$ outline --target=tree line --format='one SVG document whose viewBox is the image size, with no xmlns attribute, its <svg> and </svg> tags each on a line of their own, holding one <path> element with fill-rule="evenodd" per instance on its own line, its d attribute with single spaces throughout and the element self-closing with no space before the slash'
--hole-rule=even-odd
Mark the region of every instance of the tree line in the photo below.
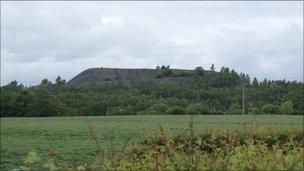
<svg viewBox="0 0 304 171">
<path fill-rule="evenodd" d="M 169 66 L 155 67 L 158 72 L 157 77 L 185 77 L 185 81 L 177 83 L 170 83 L 145 81 L 133 79 L 131 80 L 132 88 L 124 86 L 118 79 L 104 85 L 93 85 L 73 86 L 68 84 L 59 75 L 54 83 L 44 78 L 39 85 L 30 87 L 24 86 L 15 81 L 1 87 L 1 117 L 55 116 L 120 115 L 155 115 L 159 114 L 163 115 L 208 114 L 214 115 L 219 114 L 242 114 L 242 86 L 244 86 L 246 95 L 245 104 L 245 114 L 284 114 L 303 115 L 304 111 L 303 98 L 304 100 L 303 87 L 303 82 L 280 80 L 270 80 L 264 79 L 261 83 L 255 78 L 251 81 L 249 75 L 231 70 L 227 67 L 222 67 L 219 72 L 214 72 L 214 64 L 210 70 L 206 71 L 201 67 L 197 67 L 190 72 L 172 70 Z"/>
</svg>

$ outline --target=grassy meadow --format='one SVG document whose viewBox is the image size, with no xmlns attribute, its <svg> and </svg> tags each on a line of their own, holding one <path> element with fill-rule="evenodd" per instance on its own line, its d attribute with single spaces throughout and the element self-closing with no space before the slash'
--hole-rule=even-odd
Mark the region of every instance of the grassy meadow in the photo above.
<svg viewBox="0 0 304 171">
<path fill-rule="evenodd" d="M 92 161 L 96 159 L 97 151 L 95 142 L 91 137 L 88 130 L 89 125 L 93 128 L 104 149 L 114 148 L 119 151 L 124 147 L 127 140 L 130 140 L 126 148 L 135 144 L 147 137 L 156 135 L 157 127 L 160 123 L 167 132 L 174 134 L 182 133 L 188 129 L 188 125 L 190 120 L 190 116 L 180 115 L 159 115 L 155 116 L 149 115 L 144 116 L 111 116 L 89 117 L 53 117 L 1 118 L 1 170 L 12 169 L 22 165 L 24 161 L 24 157 L 30 152 L 36 152 L 42 158 L 46 158 L 46 154 L 51 151 L 58 154 L 58 159 L 67 163 L 80 163 L 83 161 Z M 199 134 L 209 130 L 222 130 L 243 131 L 246 127 L 254 124 L 261 128 L 267 128 L 275 130 L 286 129 L 303 131 L 303 116 L 269 115 L 246 116 L 234 115 L 200 115 L 194 117 L 194 122 L 195 128 Z"/>
</svg>

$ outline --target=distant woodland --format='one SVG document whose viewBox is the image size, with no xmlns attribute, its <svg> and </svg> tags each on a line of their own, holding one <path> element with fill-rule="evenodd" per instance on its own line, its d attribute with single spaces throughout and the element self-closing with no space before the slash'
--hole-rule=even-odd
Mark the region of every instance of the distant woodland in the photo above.
<svg viewBox="0 0 304 171">
<path fill-rule="evenodd" d="M 111 115 L 184 115 L 188 114 L 199 115 L 207 115 L 242 114 L 242 86 L 244 86 L 245 92 L 245 114 L 274 114 L 303 115 L 304 111 L 304 97 L 303 88 L 304 84 L 302 82 L 281 80 L 270 80 L 264 79 L 261 83 L 255 78 L 251 79 L 247 74 L 234 72 L 235 71 L 223 66 L 219 72 L 214 71 L 213 64 L 208 73 L 202 67 L 198 67 L 186 73 L 181 72 L 177 73 L 168 66 L 156 67 L 157 74 L 156 78 L 171 77 L 180 77 L 186 80 L 177 83 L 155 82 L 155 81 L 131 79 L 131 86 L 126 86 L 118 80 L 112 80 L 108 83 L 103 85 L 89 84 L 75 86 L 68 83 L 59 76 L 54 83 L 44 78 L 39 85 L 30 87 L 24 86 L 15 81 L 1 87 L 1 117 L 28 117 L 39 116 L 43 117 L 54 116 L 85 116 L 92 115 L 96 116 Z"/>
</svg>

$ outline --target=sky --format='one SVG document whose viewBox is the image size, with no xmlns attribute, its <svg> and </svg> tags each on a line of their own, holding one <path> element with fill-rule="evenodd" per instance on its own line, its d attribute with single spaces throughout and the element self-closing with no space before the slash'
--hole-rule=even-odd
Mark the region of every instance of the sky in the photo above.
<svg viewBox="0 0 304 171">
<path fill-rule="evenodd" d="M 1 85 L 5 85 L 14 80 L 28 86 L 39 84 L 44 77 L 52 81 L 59 75 L 64 79 L 69 80 L 84 70 L 90 68 L 100 67 L 131 68 L 154 68 L 158 65 L 169 65 L 173 68 L 193 69 L 198 66 L 202 66 L 206 70 L 210 69 L 211 63 L 215 64 L 216 70 L 220 70 L 221 66 L 226 66 L 237 71 L 249 74 L 252 78 L 257 77 L 260 81 L 265 78 L 270 79 L 281 79 L 303 81 L 303 2 L 254 2 L 223 2 L 196 1 L 188 2 L 150 2 L 146 1 L 138 2 L 78 2 L 47 2 L 5 2 L 1 1 Z"/>
</svg>

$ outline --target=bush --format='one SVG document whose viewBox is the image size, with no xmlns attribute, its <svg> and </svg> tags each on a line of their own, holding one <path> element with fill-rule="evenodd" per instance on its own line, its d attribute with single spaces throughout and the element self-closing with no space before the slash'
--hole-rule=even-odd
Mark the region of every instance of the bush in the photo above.
<svg viewBox="0 0 304 171">
<path fill-rule="evenodd" d="M 188 104 L 187 100 L 183 99 L 181 99 L 174 97 L 170 97 L 166 98 L 162 98 L 160 102 L 165 104 L 169 106 L 179 106 L 183 108 L 184 108 L 188 106 Z"/>
<path fill-rule="evenodd" d="M 154 113 L 154 112 L 160 114 L 165 114 L 165 113 L 169 108 L 166 104 L 162 103 L 157 103 L 153 105 L 148 108 L 148 112 L 149 110 L 151 114 L 151 112 Z"/>
<path fill-rule="evenodd" d="M 212 114 L 217 115 L 224 115 L 228 114 L 224 111 L 220 110 L 216 111 L 213 111 Z"/>
<path fill-rule="evenodd" d="M 175 77 L 189 77 L 195 75 L 191 72 L 179 71 L 177 71 L 173 73 L 172 76 Z"/>
<path fill-rule="evenodd" d="M 173 115 L 185 115 L 185 109 L 179 106 L 174 106 L 170 108 L 166 111 L 166 114 Z"/>
<path fill-rule="evenodd" d="M 199 76 L 204 76 L 204 69 L 201 67 L 196 67 L 195 69 L 195 73 Z"/>
<path fill-rule="evenodd" d="M 304 110 L 294 110 L 294 113 L 292 114 L 297 115 L 304 115 Z"/>
<path fill-rule="evenodd" d="M 228 114 L 237 115 L 238 115 L 242 114 L 242 110 L 240 105 L 236 103 L 234 104 L 233 104 L 229 107 L 228 112 Z"/>
<path fill-rule="evenodd" d="M 279 112 L 279 107 L 273 104 L 266 104 L 268 105 L 264 105 L 262 108 L 262 112 L 265 114 L 278 114 Z"/>
<path fill-rule="evenodd" d="M 140 111 L 136 113 L 139 115 L 159 115 L 160 113 L 156 111 L 152 110 L 143 110 L 145 111 Z"/>
<path fill-rule="evenodd" d="M 159 68 L 158 66 L 157 68 L 158 72 L 156 77 L 159 78 L 163 77 L 164 76 L 172 76 L 173 72 L 169 65 L 167 66 L 161 65 L 163 66 Z"/>
<path fill-rule="evenodd" d="M 236 109 L 231 111 L 230 110 L 229 114 L 234 115 L 242 115 L 243 113 L 242 109 Z"/>
<path fill-rule="evenodd" d="M 115 115 L 131 115 L 135 114 L 132 110 L 130 106 L 126 107 L 117 107 L 109 108 L 107 111 L 106 115 L 110 116 Z"/>
<path fill-rule="evenodd" d="M 186 110 L 186 114 L 191 115 L 207 114 L 210 114 L 210 111 L 207 105 L 202 103 L 195 103 L 197 104 L 192 104 L 187 107 Z"/>
<path fill-rule="evenodd" d="M 294 106 L 292 102 L 293 101 L 287 101 L 283 103 L 282 103 L 280 107 L 280 113 L 285 114 L 293 114 L 294 113 L 294 109 L 293 106 Z"/>
</svg>

